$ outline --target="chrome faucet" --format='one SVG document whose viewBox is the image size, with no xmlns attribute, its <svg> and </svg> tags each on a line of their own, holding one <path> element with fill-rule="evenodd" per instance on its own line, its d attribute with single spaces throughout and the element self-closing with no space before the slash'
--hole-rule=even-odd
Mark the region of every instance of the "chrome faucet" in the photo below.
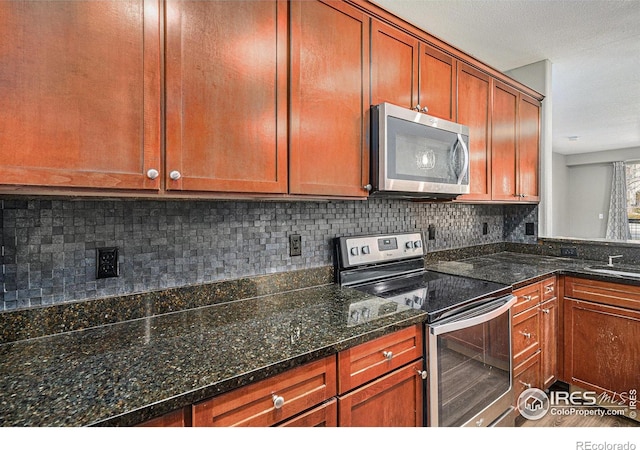
<svg viewBox="0 0 640 450">
<path fill-rule="evenodd" d="M 617 258 L 621 258 L 624 256 L 622 255 L 617 255 L 613 256 L 608 256 L 609 260 L 608 266 L 613 267 L 613 259 Z"/>
</svg>

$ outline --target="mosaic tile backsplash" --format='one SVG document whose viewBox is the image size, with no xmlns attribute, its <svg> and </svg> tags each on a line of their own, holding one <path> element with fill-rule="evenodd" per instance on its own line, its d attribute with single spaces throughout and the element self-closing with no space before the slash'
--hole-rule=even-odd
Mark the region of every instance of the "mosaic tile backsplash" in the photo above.
<svg viewBox="0 0 640 450">
<path fill-rule="evenodd" d="M 19 199 L 0 199 L 0 243 L 2 260 L 0 310 L 9 310 L 132 293 L 332 265 L 332 238 L 345 235 L 413 231 L 427 232 L 429 225 L 435 225 L 435 239 L 427 242 L 427 251 L 461 248 L 472 245 L 502 242 L 536 243 L 536 235 L 525 235 L 527 221 L 533 224 L 537 234 L 537 205 L 479 205 L 448 203 L 422 203 L 403 200 L 375 199 L 364 201 L 297 202 L 132 200 Z M 120 276 L 116 278 L 96 279 L 96 248 L 119 247 Z M 292 233 L 302 236 L 302 256 L 289 257 L 289 237 Z M 485 222 L 487 234 L 482 234 Z"/>
</svg>

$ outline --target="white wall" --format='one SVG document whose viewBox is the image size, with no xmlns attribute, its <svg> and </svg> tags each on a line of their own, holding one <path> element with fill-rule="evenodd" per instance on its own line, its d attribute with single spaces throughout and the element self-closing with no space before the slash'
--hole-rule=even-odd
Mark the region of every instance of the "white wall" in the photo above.
<svg viewBox="0 0 640 450">
<path fill-rule="evenodd" d="M 552 204 L 552 228 L 555 236 L 570 236 L 570 230 L 569 223 L 565 216 L 567 208 L 567 203 L 569 188 L 569 171 L 566 162 L 566 156 L 558 153 L 553 153 L 552 160 L 553 164 L 552 173 L 552 183 L 553 187 Z"/>
<path fill-rule="evenodd" d="M 640 161 L 640 148 L 630 148 L 569 155 L 553 154 L 553 193 L 554 237 L 605 238 L 613 170 L 612 161 Z"/>
</svg>

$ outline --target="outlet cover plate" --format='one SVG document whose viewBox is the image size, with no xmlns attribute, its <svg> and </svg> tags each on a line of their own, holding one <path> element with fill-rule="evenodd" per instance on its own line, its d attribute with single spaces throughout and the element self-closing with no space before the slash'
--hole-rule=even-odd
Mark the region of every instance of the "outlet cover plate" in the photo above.
<svg viewBox="0 0 640 450">
<path fill-rule="evenodd" d="M 289 248 L 290 252 L 289 252 L 291 257 L 296 256 L 301 256 L 302 252 L 301 236 L 296 234 L 292 235 L 290 235 L 289 240 Z"/>
<path fill-rule="evenodd" d="M 115 277 L 119 277 L 118 258 L 118 247 L 109 247 L 107 248 L 98 248 L 96 252 L 96 278 L 98 279 Z"/>
</svg>

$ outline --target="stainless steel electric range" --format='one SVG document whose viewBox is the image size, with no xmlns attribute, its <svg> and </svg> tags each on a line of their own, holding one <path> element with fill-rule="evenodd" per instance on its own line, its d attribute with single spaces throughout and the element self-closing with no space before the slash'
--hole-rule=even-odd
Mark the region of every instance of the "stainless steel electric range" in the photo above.
<svg viewBox="0 0 640 450">
<path fill-rule="evenodd" d="M 425 411 L 425 426 L 508 426 L 513 424 L 513 405 L 511 347 L 511 308 L 516 299 L 511 293 L 511 287 L 497 283 L 429 271 L 424 268 L 425 245 L 421 233 L 398 233 L 394 234 L 339 237 L 335 239 L 335 252 L 336 280 L 341 286 L 354 288 L 385 300 L 384 311 L 373 311 L 370 307 L 350 311 L 349 321 L 354 325 L 365 316 L 368 322 L 374 315 L 386 315 L 394 310 L 388 306 L 395 303 L 400 309 L 413 308 L 426 311 L 425 334 L 425 359 L 428 376 Z"/>
</svg>

